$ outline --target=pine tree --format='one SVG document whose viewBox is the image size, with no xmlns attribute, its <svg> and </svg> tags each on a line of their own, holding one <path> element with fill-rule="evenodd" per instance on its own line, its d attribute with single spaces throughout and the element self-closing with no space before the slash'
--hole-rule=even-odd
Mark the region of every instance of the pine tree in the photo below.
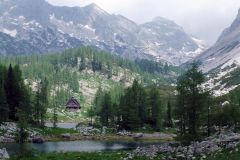
<svg viewBox="0 0 240 160">
<path fill-rule="evenodd" d="M 146 110 L 146 94 L 144 90 L 140 85 L 136 79 L 133 83 L 132 87 L 129 87 L 126 91 L 125 95 L 121 98 L 119 106 L 121 106 L 121 110 L 122 120 L 121 124 L 122 128 L 124 128 L 130 130 L 136 129 L 142 127 L 146 120 L 147 115 Z"/>
<path fill-rule="evenodd" d="M 172 107 L 170 101 L 168 101 L 167 108 L 167 127 L 173 128 L 171 127 L 173 127 L 172 114 Z"/>
<path fill-rule="evenodd" d="M 41 104 L 40 113 L 40 123 L 41 127 L 44 127 L 46 116 L 46 114 L 48 106 L 48 80 L 45 78 L 43 82 L 41 84 L 41 90 L 40 99 L 42 106 Z"/>
<path fill-rule="evenodd" d="M 0 125 L 3 121 L 4 123 L 8 118 L 8 107 L 7 102 L 6 95 L 4 87 L 4 85 L 6 78 L 6 68 L 2 66 L 0 66 Z"/>
<path fill-rule="evenodd" d="M 54 105 L 53 108 L 54 106 L 53 111 L 53 127 L 56 128 L 57 128 L 58 118 L 57 111 L 57 107 L 55 103 Z"/>
<path fill-rule="evenodd" d="M 81 61 L 79 69 L 79 71 L 84 71 L 82 70 L 86 69 L 86 62 L 85 58 L 83 54 L 81 54 Z"/>
<path fill-rule="evenodd" d="M 110 97 L 109 93 L 106 93 L 104 96 L 103 102 L 102 103 L 101 110 L 99 114 L 100 116 L 100 120 L 101 124 L 108 127 L 109 125 L 110 127 L 110 122 L 113 122 L 113 113 L 112 108 L 111 95 Z"/>
<path fill-rule="evenodd" d="M 5 89 L 6 93 L 7 101 L 9 108 L 9 119 L 12 120 L 16 121 L 17 119 L 16 113 L 18 108 L 20 105 L 22 99 L 23 99 L 22 95 L 23 96 L 21 89 L 21 84 L 22 86 L 23 82 L 20 69 L 19 70 L 19 66 L 14 66 L 16 67 L 12 68 L 11 63 L 8 70 L 8 72 L 5 85 Z"/>
<path fill-rule="evenodd" d="M 181 121 L 184 121 L 185 126 L 187 123 L 188 125 L 188 134 L 189 134 L 191 138 L 197 138 L 197 133 L 200 123 L 201 112 L 204 107 L 205 94 L 203 90 L 200 86 L 204 81 L 204 76 L 202 72 L 198 70 L 198 66 L 194 63 L 191 68 L 179 79 L 177 88 L 179 96 L 178 95 L 178 100 L 180 102 L 181 102 L 183 106 L 180 109 L 179 115 L 180 114 L 185 117 L 182 117 Z M 179 98 L 183 98 L 186 102 L 182 102 L 182 99 L 179 99 Z M 186 124 L 185 122 L 186 120 L 187 122 Z"/>
<path fill-rule="evenodd" d="M 35 99 L 34 103 L 35 102 L 34 107 L 34 111 L 33 118 L 34 116 L 34 121 L 38 127 L 39 125 L 40 127 L 40 111 L 42 106 L 41 103 L 41 97 L 40 86 L 38 86 L 38 89 L 36 93 Z"/>
<path fill-rule="evenodd" d="M 107 66 L 107 70 L 108 74 L 107 72 L 108 78 L 109 79 L 113 78 L 112 77 L 112 66 L 108 61 Z"/>
<path fill-rule="evenodd" d="M 150 94 L 149 98 L 150 104 L 149 103 L 151 110 L 151 119 L 153 128 L 157 130 L 160 130 L 161 126 L 162 126 L 163 114 L 162 115 L 163 111 L 161 104 L 159 91 L 155 88 L 157 87 L 153 87 L 150 92 Z"/>
<path fill-rule="evenodd" d="M 94 101 L 93 104 L 94 105 L 93 109 L 95 113 L 94 114 L 94 115 L 98 115 L 100 112 L 102 106 L 103 100 L 104 92 L 103 92 L 101 87 L 99 87 L 95 95 Z"/>
</svg>

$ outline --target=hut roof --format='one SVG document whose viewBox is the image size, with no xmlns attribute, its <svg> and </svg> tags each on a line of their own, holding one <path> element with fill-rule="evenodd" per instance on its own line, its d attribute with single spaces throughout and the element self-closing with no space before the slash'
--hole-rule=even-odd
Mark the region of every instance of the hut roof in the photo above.
<svg viewBox="0 0 240 160">
<path fill-rule="evenodd" d="M 68 107 L 76 107 L 80 108 L 80 103 L 77 101 L 78 100 L 73 97 L 71 97 L 68 101 L 66 105 Z"/>
</svg>

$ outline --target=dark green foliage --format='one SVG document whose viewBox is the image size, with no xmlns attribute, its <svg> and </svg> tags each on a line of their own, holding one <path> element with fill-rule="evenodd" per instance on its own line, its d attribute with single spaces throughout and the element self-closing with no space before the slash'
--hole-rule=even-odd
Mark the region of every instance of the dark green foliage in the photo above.
<svg viewBox="0 0 240 160">
<path fill-rule="evenodd" d="M 86 69 L 86 60 L 84 54 L 82 54 L 81 57 L 81 61 L 79 69 L 79 71 L 84 71 L 82 70 Z"/>
<path fill-rule="evenodd" d="M 0 67 L 0 125 L 3 121 L 4 123 L 7 119 L 8 121 L 8 107 L 6 95 L 4 85 L 6 78 L 7 71 L 5 67 L 1 66 Z"/>
<path fill-rule="evenodd" d="M 91 110 L 89 110 L 89 115 L 94 115 L 96 119 L 100 118 L 101 124 L 107 126 L 118 126 L 122 129 L 131 130 L 135 130 L 139 129 L 144 126 L 147 125 L 153 128 L 153 130 L 158 131 L 162 129 L 162 125 L 164 117 L 164 109 L 163 105 L 161 101 L 160 93 L 156 86 L 152 87 L 148 92 L 148 89 L 143 87 L 137 80 L 134 80 L 133 85 L 124 90 L 119 86 L 114 87 L 107 92 L 104 92 L 100 87 L 98 90 L 95 97 L 93 111 L 96 113 L 91 113 L 90 114 Z"/>
<path fill-rule="evenodd" d="M 102 90 L 101 86 L 100 88 L 98 88 L 97 92 L 96 92 L 93 104 L 94 105 L 93 109 L 94 111 L 94 115 L 99 115 L 100 112 L 102 107 L 104 92 Z"/>
<path fill-rule="evenodd" d="M 16 76 L 20 73 L 15 73 L 18 72 L 13 70 L 11 63 L 8 70 L 6 81 L 5 84 L 5 88 L 7 100 L 8 105 L 9 109 L 9 119 L 14 120 L 18 119 L 17 118 L 16 116 L 17 108 L 18 106 L 19 108 L 21 95 L 20 90 L 20 85 L 17 77 Z"/>
<path fill-rule="evenodd" d="M 53 127 L 56 128 L 57 128 L 58 117 L 57 110 L 57 104 L 53 104 L 53 118 L 52 116 L 53 123 Z"/>
<path fill-rule="evenodd" d="M 93 72 L 99 71 L 102 70 L 102 63 L 98 58 L 95 53 L 94 55 L 93 53 L 92 67 Z"/>
<path fill-rule="evenodd" d="M 236 88 L 236 89 L 232 91 L 228 94 L 221 97 L 216 98 L 214 104 L 215 104 L 211 109 L 211 118 L 210 118 L 212 125 L 215 125 L 219 127 L 219 131 L 221 131 L 222 128 L 226 126 L 233 127 L 233 128 L 236 133 L 239 129 L 240 119 L 240 92 L 239 88 Z"/>
<path fill-rule="evenodd" d="M 46 112 L 48 107 L 48 82 L 46 78 L 38 84 L 38 89 L 36 93 L 35 103 L 34 114 L 34 119 L 35 123 L 39 126 L 44 127 L 45 120 L 46 116 Z"/>
<path fill-rule="evenodd" d="M 100 119 L 101 124 L 104 126 L 105 126 L 109 127 L 112 122 L 113 124 L 113 117 L 114 117 L 113 113 L 112 104 L 111 97 L 109 93 L 105 93 L 104 98 L 103 96 L 103 101 L 101 107 L 101 109 L 99 113 Z"/>
<path fill-rule="evenodd" d="M 136 79 L 133 83 L 132 87 L 130 87 L 124 92 L 126 92 L 124 96 L 121 97 L 120 104 L 119 104 L 121 112 L 122 119 L 121 123 L 121 127 L 126 129 L 133 130 L 142 127 L 145 121 L 147 116 L 146 113 L 146 94 L 144 90 L 139 84 L 137 80 Z"/>
<path fill-rule="evenodd" d="M 167 108 L 167 116 L 166 123 L 167 127 L 173 128 L 171 127 L 173 127 L 172 114 L 172 108 L 171 103 L 172 102 L 168 101 Z"/>
<path fill-rule="evenodd" d="M 159 73 L 167 75 L 167 74 L 171 74 L 171 70 L 172 71 L 180 73 L 182 72 L 180 68 L 178 67 L 171 66 L 167 64 L 163 64 L 159 62 L 154 62 L 149 60 L 143 59 L 139 60 L 138 58 L 135 62 L 139 67 L 142 70 L 146 72 L 153 73 Z"/>
<path fill-rule="evenodd" d="M 202 90 L 200 86 L 204 81 L 204 77 L 200 70 L 199 72 L 198 70 L 198 66 L 194 63 L 191 68 L 182 76 L 180 78 L 178 82 L 177 91 L 178 89 L 178 103 L 177 110 L 178 118 L 180 118 L 181 128 L 181 130 L 182 134 L 186 134 L 186 128 L 188 128 L 188 133 L 192 138 L 196 138 L 198 133 L 199 126 L 201 125 L 200 120 L 201 114 L 203 110 L 204 107 L 205 95 L 204 91 Z"/>
<path fill-rule="evenodd" d="M 149 107 L 150 123 L 151 123 L 153 128 L 157 130 L 160 130 L 161 126 L 162 128 L 163 112 L 163 108 L 160 100 L 160 96 L 159 92 L 156 87 L 153 87 L 150 91 L 149 96 L 149 100 L 148 104 L 150 108 Z"/>
<path fill-rule="evenodd" d="M 107 66 L 107 70 L 108 74 L 107 72 L 108 78 L 109 79 L 113 78 L 112 77 L 112 66 L 108 61 Z"/>
</svg>

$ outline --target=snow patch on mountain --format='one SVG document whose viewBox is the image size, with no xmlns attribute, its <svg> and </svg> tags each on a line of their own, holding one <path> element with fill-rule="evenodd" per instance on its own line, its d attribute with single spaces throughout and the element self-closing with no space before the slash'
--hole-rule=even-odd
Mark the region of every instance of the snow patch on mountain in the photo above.
<svg viewBox="0 0 240 160">
<path fill-rule="evenodd" d="M 79 47 L 83 45 L 92 46 L 121 56 L 125 58 L 132 59 L 142 58 L 160 61 L 175 65 L 179 65 L 191 59 L 200 53 L 204 48 L 200 44 L 199 46 L 200 40 L 197 41 L 193 39 L 178 25 L 174 22 L 160 17 L 158 17 L 147 23 L 139 25 L 132 21 L 120 15 L 109 14 L 94 3 L 84 7 L 59 7 L 53 6 L 43 0 L 32 1 L 32 0 L 17 1 L 13 0 L 9 0 L 8 2 L 1 1 L 0 10 L 0 28 L 4 28 L 6 29 L 4 33 L 6 33 L 16 38 L 16 41 L 25 41 L 33 46 L 37 50 L 36 53 L 52 52 L 59 51 L 69 48 Z"/>
<path fill-rule="evenodd" d="M 13 37 L 16 37 L 17 33 L 17 30 L 16 29 L 12 30 L 9 30 L 5 28 L 1 28 L 3 29 L 0 29 L 0 31 L 9 35 Z"/>
</svg>

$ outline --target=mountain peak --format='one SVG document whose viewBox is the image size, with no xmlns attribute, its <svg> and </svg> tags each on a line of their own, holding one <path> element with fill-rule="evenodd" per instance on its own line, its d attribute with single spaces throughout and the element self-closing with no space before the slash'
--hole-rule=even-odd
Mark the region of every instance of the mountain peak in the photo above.
<svg viewBox="0 0 240 160">
<path fill-rule="evenodd" d="M 237 16 L 237 18 L 240 18 L 240 8 L 239 8 Z"/>
<path fill-rule="evenodd" d="M 154 18 L 153 21 L 171 21 L 160 16 L 158 16 Z"/>
<path fill-rule="evenodd" d="M 101 8 L 95 3 L 91 3 L 87 6 L 94 8 Z"/>
<path fill-rule="evenodd" d="M 98 10 L 102 10 L 103 12 L 103 9 L 96 4 L 94 3 L 92 3 L 88 5 L 85 7 Z"/>
<path fill-rule="evenodd" d="M 151 21 L 154 22 L 162 24 L 175 25 L 177 26 L 177 24 L 173 21 L 159 16 L 157 17 L 156 17 Z"/>
<path fill-rule="evenodd" d="M 84 7 L 84 8 L 92 10 L 96 12 L 103 13 L 108 13 L 96 4 L 94 3 L 92 3 L 88 5 Z"/>
</svg>

